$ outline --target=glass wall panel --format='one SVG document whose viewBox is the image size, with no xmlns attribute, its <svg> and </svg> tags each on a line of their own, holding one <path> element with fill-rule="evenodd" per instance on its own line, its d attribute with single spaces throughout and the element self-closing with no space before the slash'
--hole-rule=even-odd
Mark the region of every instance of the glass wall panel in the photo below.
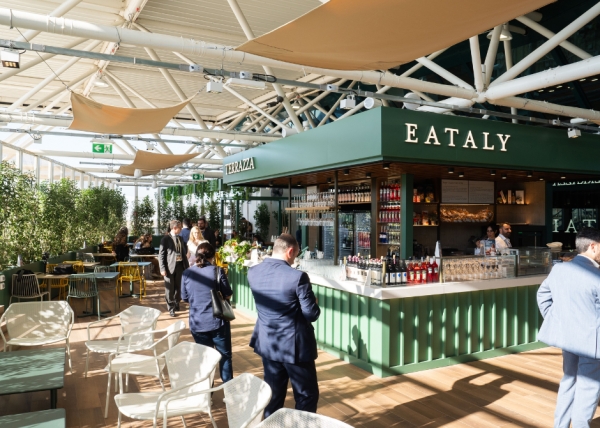
<svg viewBox="0 0 600 428">
<path fill-rule="evenodd" d="M 44 181 L 48 181 L 50 176 L 49 173 L 50 166 L 50 162 L 44 159 L 40 159 L 40 173 L 39 178 L 40 182 Z"/>
</svg>

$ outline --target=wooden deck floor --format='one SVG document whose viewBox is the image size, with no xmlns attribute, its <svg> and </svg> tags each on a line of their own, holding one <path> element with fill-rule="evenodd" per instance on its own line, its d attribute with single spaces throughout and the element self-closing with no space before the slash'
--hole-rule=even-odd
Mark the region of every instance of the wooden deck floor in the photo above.
<svg viewBox="0 0 600 428">
<path fill-rule="evenodd" d="M 547 427 L 552 425 L 558 383 L 562 374 L 562 356 L 554 347 L 539 350 L 406 375 L 380 379 L 360 369 L 320 351 L 317 362 L 320 396 L 318 412 L 346 422 L 356 427 L 383 428 L 426 427 Z M 86 327 L 91 318 L 78 318 L 71 336 L 73 368 L 73 375 L 66 371 L 65 388 L 59 391 L 58 406 L 67 409 L 67 427 L 117 427 L 117 412 L 114 403 L 110 405 L 108 419 L 103 417 L 107 377 L 102 368 L 106 365 L 106 356 L 91 354 L 89 378 L 84 378 Z M 249 372 L 262 377 L 262 360 L 247 346 L 255 321 L 238 312 L 238 317 L 232 324 L 234 375 Z M 49 409 L 49 393 L 31 393 L 0 397 L 0 415 Z M 164 312 L 159 321 L 159 329 L 174 321 L 166 312 L 161 281 L 149 286 L 148 295 L 140 304 L 153 306 Z M 147 377 L 131 381 L 130 391 L 158 389 L 159 383 Z M 227 426 L 221 394 L 214 397 L 214 413 L 219 427 Z M 118 337 L 118 328 L 113 325 L 93 330 L 94 337 Z M 185 418 L 190 427 L 211 427 L 208 417 L 198 416 Z M 153 426 L 148 422 L 133 421 L 124 417 L 123 427 Z M 103 298 L 103 307 L 111 309 L 113 304 L 112 296 L 106 294 Z M 136 298 L 121 299 L 121 307 L 140 303 Z M 176 418 L 169 420 L 169 427 L 182 426 L 181 421 Z M 295 405 L 289 387 L 286 408 Z M 180 340 L 193 341 L 187 330 Z M 600 427 L 600 411 L 592 425 Z M 75 302 L 76 314 L 82 309 L 82 302 Z M 181 312 L 178 317 L 187 321 L 187 312 Z"/>
</svg>

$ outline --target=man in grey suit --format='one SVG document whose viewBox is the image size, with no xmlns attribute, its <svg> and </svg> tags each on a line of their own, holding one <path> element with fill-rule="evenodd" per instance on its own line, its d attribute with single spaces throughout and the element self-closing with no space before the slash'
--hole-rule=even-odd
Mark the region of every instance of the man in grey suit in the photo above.
<svg viewBox="0 0 600 428">
<path fill-rule="evenodd" d="M 176 311 L 180 310 L 179 305 L 181 298 L 181 283 L 183 271 L 189 267 L 189 263 L 186 256 L 187 248 L 179 234 L 181 230 L 181 223 L 175 219 L 170 222 L 170 233 L 164 236 L 161 240 L 158 259 L 161 274 L 164 278 L 165 292 L 165 297 L 170 314 L 173 318 Z"/>
<path fill-rule="evenodd" d="M 579 253 L 572 261 L 555 265 L 550 274 L 541 285 L 537 295 L 538 306 L 544 319 L 537 338 L 545 343 L 563 349 L 563 375 L 559 388 L 554 423 L 554 428 L 569 428 L 571 422 L 573 428 L 589 427 L 600 397 L 600 231 L 592 228 L 583 228 L 576 237 L 576 246 Z"/>
</svg>

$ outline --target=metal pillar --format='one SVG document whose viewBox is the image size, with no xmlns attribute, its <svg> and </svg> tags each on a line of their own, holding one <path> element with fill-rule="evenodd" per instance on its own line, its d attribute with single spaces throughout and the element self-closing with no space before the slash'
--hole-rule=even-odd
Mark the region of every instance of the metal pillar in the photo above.
<svg viewBox="0 0 600 428">
<path fill-rule="evenodd" d="M 49 173 L 49 182 L 52 183 L 54 182 L 54 163 L 52 160 L 49 165 L 50 170 Z"/>
<path fill-rule="evenodd" d="M 221 235 L 222 237 L 225 237 L 224 220 L 224 202 L 223 198 L 221 198 L 220 202 L 221 208 L 220 206 L 221 212 L 221 225 L 220 223 Z M 222 239 L 226 240 L 224 238 Z"/>
<path fill-rule="evenodd" d="M 278 214 L 277 218 L 278 224 L 277 233 L 279 236 L 282 232 L 282 205 L 281 201 L 278 201 Z M 288 223 L 288 229 L 289 227 L 289 221 Z M 291 229 L 288 231 L 291 232 Z"/>
</svg>

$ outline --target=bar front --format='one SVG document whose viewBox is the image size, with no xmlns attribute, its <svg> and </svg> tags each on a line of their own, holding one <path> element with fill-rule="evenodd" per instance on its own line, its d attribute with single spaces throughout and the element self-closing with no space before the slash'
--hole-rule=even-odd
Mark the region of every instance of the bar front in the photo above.
<svg viewBox="0 0 600 428">
<path fill-rule="evenodd" d="M 320 348 L 382 377 L 497 356 L 547 346 L 536 340 L 541 319 L 536 304 L 536 290 L 554 265 L 570 258 L 575 254 L 548 247 L 554 233 L 552 190 L 558 183 L 598 179 L 600 171 L 595 161 L 600 153 L 600 137 L 585 134 L 574 142 L 564 131 L 477 119 L 395 109 L 380 108 L 260 147 L 226 158 L 225 184 L 289 188 L 288 223 L 301 242 L 298 268 L 308 272 L 323 313 L 314 326 Z M 236 308 L 253 313 L 255 308 L 245 271 L 229 269 Z M 511 229 L 508 246 L 502 245 L 488 233 L 498 226 Z M 573 144 L 589 155 L 582 159 L 571 150 Z"/>
</svg>

